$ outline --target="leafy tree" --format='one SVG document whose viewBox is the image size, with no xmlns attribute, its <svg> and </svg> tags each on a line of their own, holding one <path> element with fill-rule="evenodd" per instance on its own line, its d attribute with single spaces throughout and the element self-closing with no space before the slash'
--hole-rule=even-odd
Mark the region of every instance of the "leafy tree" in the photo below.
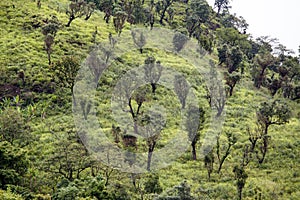
<svg viewBox="0 0 300 200">
<path fill-rule="evenodd" d="M 238 82 L 241 78 L 241 75 L 237 72 L 232 72 L 234 73 L 229 74 L 231 73 L 225 73 L 226 86 L 227 84 L 229 87 L 229 96 L 232 96 L 234 87 L 235 87 Z"/>
<path fill-rule="evenodd" d="M 7 184 L 18 185 L 27 171 L 29 164 L 29 163 L 26 156 L 26 152 L 24 149 L 17 147 L 14 146 L 10 143 L 6 141 L 0 141 L 0 164 L 1 162 L 0 169 L 0 187 L 1 189 L 5 189 L 7 185 Z"/>
<path fill-rule="evenodd" d="M 80 64 L 77 58 L 76 58 L 72 56 L 68 56 L 63 58 L 52 66 L 52 69 L 51 67 L 54 77 L 54 78 L 57 82 L 59 84 L 64 87 L 69 88 L 72 94 L 73 99 L 75 104 L 76 104 L 76 100 L 73 93 L 73 89 L 78 70 L 80 69 Z"/>
<path fill-rule="evenodd" d="M 163 0 L 159 1 L 157 5 L 157 9 L 156 9 L 159 14 L 160 14 L 160 18 L 159 23 L 162 24 L 163 24 L 163 20 L 164 20 L 167 9 L 173 4 L 174 0 Z"/>
<path fill-rule="evenodd" d="M 87 5 L 85 1 L 83 0 L 74 0 L 76 1 L 72 1 L 69 5 L 69 7 L 66 11 L 67 16 L 68 14 L 69 19 L 68 24 L 67 22 L 66 27 L 69 27 L 71 25 L 72 21 L 85 15 L 86 13 L 86 7 Z"/>
<path fill-rule="evenodd" d="M 208 21 L 210 13 L 210 9 L 209 6 L 206 1 L 201 0 L 199 1 L 193 0 L 190 5 L 186 10 L 186 14 L 185 19 L 186 27 L 189 33 L 189 37 L 192 37 L 196 30 L 201 29 L 200 26 L 202 24 Z M 198 31 L 201 32 L 201 30 Z"/>
<path fill-rule="evenodd" d="M 208 176 L 208 180 L 210 180 L 211 176 L 212 171 L 213 172 L 214 156 L 212 149 L 211 151 L 204 156 L 204 165 L 207 171 Z"/>
<path fill-rule="evenodd" d="M 60 27 L 61 24 L 58 19 L 54 14 L 49 20 L 48 19 L 46 23 L 42 28 L 42 34 L 46 36 L 49 34 L 50 34 L 54 36 L 55 36 Z"/>
<path fill-rule="evenodd" d="M 119 9 L 115 12 L 113 20 L 113 22 L 115 29 L 115 31 L 118 33 L 119 37 L 121 33 L 123 28 L 124 28 L 125 23 L 128 16 L 127 13 Z"/>
<path fill-rule="evenodd" d="M 150 83 L 152 88 L 152 92 L 154 95 L 157 87 L 157 84 L 161 76 L 162 72 L 162 67 L 159 60 L 155 62 L 155 58 L 153 57 L 148 57 L 144 62 L 144 67 L 145 73 L 144 77 L 146 82 Z"/>
<path fill-rule="evenodd" d="M 175 51 L 179 52 L 180 51 L 181 51 L 184 46 L 188 40 L 188 39 L 184 34 L 177 32 L 174 35 L 173 40 L 173 44 Z"/>
<path fill-rule="evenodd" d="M 27 144 L 31 140 L 31 136 L 29 132 L 29 127 L 26 122 L 22 115 L 21 111 L 18 111 L 18 110 L 11 107 L 8 107 L 0 113 L 0 141 L 6 141 L 13 145 L 23 146 Z"/>
<path fill-rule="evenodd" d="M 90 2 L 86 4 L 84 8 L 85 18 L 85 20 L 88 20 L 91 16 L 95 10 L 96 6 L 95 3 L 91 2 Z"/>
<path fill-rule="evenodd" d="M 205 111 L 201 108 L 191 105 L 188 106 L 186 122 L 186 127 L 188 134 L 189 141 L 191 142 L 192 150 L 192 156 L 193 160 L 196 160 L 196 145 L 200 138 L 200 132 L 203 128 L 203 124 L 205 120 L 204 115 L 205 115 Z"/>
<path fill-rule="evenodd" d="M 274 61 L 275 59 L 270 53 L 266 52 L 265 53 L 261 53 L 255 56 L 254 61 L 252 74 L 254 81 L 254 83 L 255 87 L 259 88 L 264 84 L 265 84 L 267 72 L 267 69 L 272 67 L 274 65 Z"/>
<path fill-rule="evenodd" d="M 146 44 L 146 39 L 143 33 L 144 32 L 132 31 L 131 30 L 131 34 L 133 38 L 135 45 L 139 48 L 141 55 L 143 52 L 143 48 Z"/>
<path fill-rule="evenodd" d="M 10 189 L 6 190 L 8 191 L 2 190 L 0 188 L 0 199 L 5 200 L 24 200 L 21 195 L 16 194 L 12 193 Z"/>
<path fill-rule="evenodd" d="M 188 84 L 188 83 L 185 78 L 181 75 L 175 75 L 174 86 L 175 93 L 176 93 L 179 99 L 182 106 L 182 109 L 184 109 L 186 105 L 186 99 L 188 95 L 190 87 Z"/>
<path fill-rule="evenodd" d="M 222 10 L 226 10 L 226 11 L 230 8 L 229 3 L 230 0 L 215 0 L 214 6 L 217 8 L 217 16 L 219 16 L 219 14 L 220 14 Z"/>
<path fill-rule="evenodd" d="M 238 193 L 238 195 L 237 195 L 239 200 L 243 199 L 242 198 L 242 192 L 245 185 L 246 181 L 248 177 L 248 176 L 244 168 L 244 166 L 242 166 L 236 165 L 233 170 L 233 172 L 235 175 L 236 184 Z"/>
<path fill-rule="evenodd" d="M 159 175 L 157 174 L 150 173 L 148 178 L 146 182 L 145 181 L 145 185 L 144 188 L 146 193 L 156 193 L 158 194 L 162 192 L 162 188 L 159 182 Z"/>
<path fill-rule="evenodd" d="M 148 171 L 150 171 L 151 165 L 152 157 L 156 144 L 160 137 L 160 133 L 163 127 L 165 122 L 163 117 L 161 113 L 158 111 L 151 111 L 150 113 L 150 117 L 149 115 L 143 116 L 141 124 L 144 125 L 137 131 L 139 131 L 139 135 L 141 135 L 145 138 L 148 149 L 147 168 Z"/>
<path fill-rule="evenodd" d="M 260 149 L 262 154 L 262 158 L 258 158 L 260 165 L 264 160 L 268 149 L 269 143 L 269 138 L 268 131 L 270 126 L 273 125 L 282 125 L 286 123 L 287 123 L 291 116 L 291 111 L 288 105 L 286 105 L 283 101 L 279 100 L 272 100 L 274 101 L 265 102 L 261 103 L 261 104 L 257 112 L 257 119 L 262 131 L 261 135 L 262 141 L 262 145 Z"/>
<path fill-rule="evenodd" d="M 243 54 L 241 50 L 240 51 L 239 47 L 235 47 L 231 50 L 229 63 L 227 63 L 228 72 L 231 73 L 234 71 L 236 71 L 239 67 L 243 59 Z"/>
<path fill-rule="evenodd" d="M 217 48 L 218 51 L 219 65 L 222 65 L 223 63 L 227 63 L 228 57 L 229 59 L 229 53 L 230 55 L 227 45 L 224 44 L 222 47 Z"/>
<path fill-rule="evenodd" d="M 228 28 L 225 28 L 221 27 L 223 28 L 218 28 L 216 31 L 216 35 L 219 40 L 220 40 L 222 44 L 226 44 L 232 47 L 237 46 L 243 50 L 249 48 L 250 48 L 250 44 L 247 41 L 247 37 L 249 37 L 245 34 L 243 34 L 239 33 L 239 31 L 232 27 Z"/>
<path fill-rule="evenodd" d="M 113 0 L 107 0 L 99 1 L 95 0 L 96 6 L 97 8 L 105 13 L 104 18 L 105 22 L 108 23 L 110 19 L 110 18 L 113 14 L 113 10 L 114 12 L 115 5 Z"/>
</svg>

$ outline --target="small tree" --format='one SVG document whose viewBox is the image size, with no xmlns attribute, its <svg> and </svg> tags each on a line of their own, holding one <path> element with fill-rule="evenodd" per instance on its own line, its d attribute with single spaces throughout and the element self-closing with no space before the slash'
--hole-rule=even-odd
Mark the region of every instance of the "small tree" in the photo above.
<svg viewBox="0 0 300 200">
<path fill-rule="evenodd" d="M 241 75 L 237 72 L 232 72 L 234 73 L 229 74 L 231 73 L 225 73 L 226 86 L 227 84 L 229 88 L 229 96 L 232 96 L 233 92 L 233 90 L 236 85 L 240 80 L 241 79 Z"/>
<path fill-rule="evenodd" d="M 51 64 L 51 60 L 52 46 L 54 43 L 54 36 L 50 34 L 47 34 L 44 40 L 45 49 L 47 53 L 48 61 L 49 66 Z"/>
<path fill-rule="evenodd" d="M 242 198 L 242 192 L 246 182 L 246 180 L 248 177 L 248 176 L 245 170 L 243 164 L 242 166 L 236 165 L 233 170 L 233 172 L 235 175 L 236 184 L 237 188 L 238 195 L 237 195 L 239 200 L 243 199 Z"/>
<path fill-rule="evenodd" d="M 188 84 L 188 83 L 185 78 L 181 75 L 175 75 L 174 86 L 175 93 L 176 93 L 179 99 L 182 106 L 182 109 L 184 109 L 186 104 L 186 99 L 188 95 L 190 87 Z"/>
<path fill-rule="evenodd" d="M 230 8 L 229 3 L 230 0 L 215 0 L 214 6 L 217 8 L 217 16 L 219 16 L 219 15 L 223 9 L 224 12 L 225 11 L 229 10 L 227 9 Z"/>
<path fill-rule="evenodd" d="M 156 5 L 160 7 L 158 10 L 158 8 L 156 9 L 159 14 L 160 12 L 160 18 L 159 23 L 162 24 L 163 24 L 163 20 L 164 20 L 167 9 L 173 4 L 174 0 L 162 0 Z"/>
<path fill-rule="evenodd" d="M 146 38 L 144 36 L 143 32 L 133 31 L 132 30 L 131 34 L 133 38 L 135 45 L 139 48 L 141 55 L 143 52 L 143 47 L 145 46 L 146 42 Z"/>
<path fill-rule="evenodd" d="M 200 138 L 200 132 L 203 128 L 203 124 L 205 120 L 204 115 L 205 115 L 205 111 L 201 108 L 191 105 L 189 105 L 188 108 L 186 122 L 186 127 L 188 134 L 189 141 L 191 142 L 192 150 L 192 156 L 193 160 L 196 160 L 197 159 L 196 154 L 196 145 Z"/>
<path fill-rule="evenodd" d="M 122 11 L 123 10 L 120 10 L 116 11 L 116 12 L 114 16 L 113 21 L 113 22 L 115 29 L 115 31 L 118 33 L 119 37 L 121 33 L 123 28 L 124 28 L 125 23 L 127 18 L 127 16 L 126 12 Z"/>
<path fill-rule="evenodd" d="M 217 141 L 217 145 L 216 149 L 218 150 L 216 150 L 218 161 L 219 161 L 219 165 L 217 173 L 219 174 L 226 159 L 230 154 L 231 151 L 230 151 L 233 145 L 237 142 L 237 138 L 230 132 L 226 132 L 227 142 L 227 146 L 225 152 L 221 158 L 220 151 L 220 138 L 218 137 Z"/>
<path fill-rule="evenodd" d="M 57 83 L 64 87 L 69 88 L 72 94 L 73 99 L 74 101 L 75 106 L 76 105 L 76 101 L 75 97 L 73 93 L 73 88 L 75 83 L 75 79 L 77 75 L 77 73 L 80 68 L 80 64 L 76 57 L 68 56 L 63 58 L 52 66 L 53 76 L 54 74 L 54 79 L 56 79 Z"/>
<path fill-rule="evenodd" d="M 211 176 L 212 171 L 213 172 L 214 156 L 212 149 L 208 154 L 205 155 L 204 160 L 204 165 L 207 171 L 208 175 L 208 180 L 210 180 Z"/>
<path fill-rule="evenodd" d="M 88 20 L 91 16 L 92 14 L 95 10 L 96 6 L 94 2 L 90 2 L 86 4 L 84 8 L 85 18 L 85 20 Z"/>
<path fill-rule="evenodd" d="M 266 154 L 268 149 L 270 136 L 268 134 L 268 130 L 271 125 L 282 125 L 287 123 L 291 116 L 291 111 L 288 105 L 282 101 L 280 100 L 272 100 L 274 101 L 265 102 L 261 103 L 261 104 L 256 114 L 257 114 L 257 118 L 259 125 L 263 128 L 259 129 L 262 130 L 261 136 L 262 140 L 262 144 L 260 149 L 262 154 L 262 158 L 258 158 L 260 164 L 263 163 Z"/>
<path fill-rule="evenodd" d="M 174 34 L 173 41 L 173 45 L 176 52 L 180 52 L 188 40 L 187 36 L 184 35 L 184 34 L 177 32 Z"/>
<path fill-rule="evenodd" d="M 157 87 L 157 84 L 160 78 L 162 73 L 162 69 L 163 69 L 160 63 L 160 61 L 156 61 L 155 63 L 155 58 L 153 57 L 148 57 L 144 62 L 144 67 L 145 73 L 144 77 L 146 82 L 150 83 L 152 88 L 152 92 L 154 95 Z"/>
<path fill-rule="evenodd" d="M 69 5 L 69 7 L 66 12 L 67 16 L 68 14 L 69 19 L 68 24 L 67 22 L 66 27 L 69 27 L 72 22 L 72 21 L 85 15 L 86 13 L 86 9 L 87 3 L 83 0 L 75 0 L 77 1 L 72 1 Z"/>
</svg>

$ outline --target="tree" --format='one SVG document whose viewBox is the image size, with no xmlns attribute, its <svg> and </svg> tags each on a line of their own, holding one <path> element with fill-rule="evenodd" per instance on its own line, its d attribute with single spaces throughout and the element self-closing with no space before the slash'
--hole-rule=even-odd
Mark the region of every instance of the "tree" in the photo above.
<svg viewBox="0 0 300 200">
<path fill-rule="evenodd" d="M 79 179 L 82 172 L 92 166 L 94 160 L 90 157 L 88 152 L 75 130 L 74 126 L 69 122 L 61 123 L 57 126 L 49 125 L 49 131 L 51 134 L 51 138 L 52 142 L 51 145 L 53 147 L 49 149 L 45 155 L 45 159 L 42 166 L 40 166 L 42 170 L 55 176 L 62 177 L 70 181 L 77 179 Z"/>
<path fill-rule="evenodd" d="M 205 120 L 204 115 L 205 115 L 205 111 L 201 108 L 196 107 L 198 106 L 189 105 L 188 107 L 187 114 L 186 122 L 185 123 L 188 134 L 189 141 L 191 142 L 192 150 L 192 156 L 193 160 L 196 160 L 197 159 L 196 152 L 196 145 L 200 138 L 200 132 L 203 128 L 203 124 Z"/>
<path fill-rule="evenodd" d="M 217 8 L 217 16 L 219 16 L 220 12 L 223 10 L 228 10 L 230 8 L 229 3 L 230 0 L 215 0 L 214 6 Z"/>
<path fill-rule="evenodd" d="M 208 102 L 211 107 L 211 108 L 215 108 L 217 110 L 216 117 L 220 117 L 225 107 L 226 100 L 224 90 L 222 81 L 218 80 L 218 77 L 217 72 L 215 68 L 215 64 L 211 59 L 210 62 L 210 71 L 208 75 L 209 84 L 208 85 L 206 89 Z"/>
<path fill-rule="evenodd" d="M 146 43 L 146 39 L 143 33 L 144 32 L 132 31 L 131 30 L 131 34 L 135 44 L 139 49 L 141 54 L 143 53 L 143 47 L 144 47 Z"/>
<path fill-rule="evenodd" d="M 159 60 L 155 62 L 155 58 L 153 57 L 148 57 L 144 62 L 144 67 L 145 73 L 144 77 L 146 82 L 151 84 L 152 90 L 152 92 L 154 95 L 157 87 L 157 84 L 161 76 L 162 72 L 162 67 Z"/>
<path fill-rule="evenodd" d="M 239 47 L 235 47 L 233 48 L 232 49 L 230 55 L 230 59 L 228 63 L 227 64 L 228 72 L 231 73 L 235 71 L 237 71 L 237 70 L 239 67 L 243 59 L 243 54 Z"/>
<path fill-rule="evenodd" d="M 233 172 L 235 175 L 236 184 L 238 193 L 238 195 L 237 195 L 239 200 L 243 199 L 242 198 L 242 191 L 245 185 L 246 181 L 248 177 L 248 176 L 244 168 L 244 166 L 242 166 L 236 165 L 233 170 Z"/>
<path fill-rule="evenodd" d="M 69 88 L 72 94 L 73 99 L 74 101 L 75 106 L 76 105 L 76 101 L 75 97 L 73 93 L 73 89 L 75 82 L 76 77 L 79 69 L 80 69 L 80 64 L 76 57 L 70 56 L 68 56 L 63 58 L 52 66 L 52 70 L 54 77 L 54 78 L 57 82 L 59 84 L 64 87 Z"/>
<path fill-rule="evenodd" d="M 217 156 L 219 163 L 219 165 L 217 173 L 219 174 L 226 159 L 229 155 L 231 151 L 230 151 L 232 147 L 237 141 L 237 139 L 235 135 L 228 131 L 226 131 L 227 145 L 224 155 L 221 158 L 220 151 L 220 136 L 218 136 L 217 141 L 217 145 L 216 150 Z"/>
<path fill-rule="evenodd" d="M 254 83 L 255 87 L 259 88 L 264 84 L 265 84 L 267 72 L 267 69 L 272 67 L 273 66 L 275 62 L 274 63 L 275 58 L 268 52 L 263 52 L 265 53 L 261 53 L 255 56 L 254 61 L 252 74 L 254 81 Z"/>
<path fill-rule="evenodd" d="M 208 176 L 208 180 L 210 180 L 211 176 L 212 171 L 213 172 L 214 156 L 212 149 L 211 151 L 204 156 L 204 165 L 207 171 Z"/>
<path fill-rule="evenodd" d="M 74 0 L 76 1 L 72 1 L 69 5 L 69 8 L 67 9 L 66 14 L 68 15 L 69 19 L 68 24 L 67 22 L 66 27 L 69 27 L 72 22 L 72 21 L 85 15 L 86 13 L 86 9 L 87 3 L 83 0 Z"/>
<path fill-rule="evenodd" d="M 115 14 L 113 19 L 113 23 L 115 28 L 115 31 L 118 33 L 119 37 L 121 33 L 123 28 L 124 28 L 125 23 L 128 16 L 125 12 L 119 9 L 120 10 L 117 10 Z"/>
<path fill-rule="evenodd" d="M 265 102 L 261 103 L 261 104 L 256 114 L 257 114 L 257 120 L 260 126 L 261 126 L 262 134 L 261 132 L 262 144 L 260 150 L 262 154 L 261 158 L 258 157 L 260 165 L 264 160 L 268 149 L 269 143 L 269 139 L 268 130 L 271 125 L 282 125 L 288 122 L 291 116 L 291 111 L 288 105 L 283 102 L 284 101 L 278 100 L 273 100 L 271 101 Z"/>
<path fill-rule="evenodd" d="M 225 73 L 226 86 L 227 84 L 229 87 L 229 96 L 232 96 L 234 87 L 235 87 L 238 82 L 241 78 L 241 76 L 238 72 L 234 72 L 230 74 L 231 73 L 226 72 L 228 73 Z"/>
<path fill-rule="evenodd" d="M 173 39 L 172 43 L 173 41 L 173 45 L 176 52 L 177 52 L 181 51 L 184 46 L 188 40 L 188 39 L 184 34 L 177 32 L 174 35 Z"/>
<path fill-rule="evenodd" d="M 164 20 L 167 9 L 173 4 L 174 0 L 162 0 L 158 2 L 157 6 L 161 8 L 157 9 L 158 13 L 160 13 L 160 18 L 159 23 L 162 24 L 163 24 L 163 20 Z"/>
<path fill-rule="evenodd" d="M 44 43 L 45 49 L 47 53 L 48 58 L 48 62 L 49 66 L 51 64 L 51 60 L 52 46 L 54 43 L 54 36 L 50 34 L 47 34 L 44 40 Z"/>
<path fill-rule="evenodd" d="M 30 142 L 31 136 L 29 132 L 29 128 L 30 128 L 27 124 L 20 111 L 11 107 L 9 107 L 5 109 L 0 113 L 0 141 L 6 141 L 10 143 L 11 145 L 24 146 Z"/>
<path fill-rule="evenodd" d="M 181 75 L 175 75 L 174 86 L 175 93 L 176 93 L 179 99 L 182 106 L 182 109 L 184 109 L 186 105 L 186 99 L 188 95 L 190 87 L 188 83 L 185 78 Z"/>
<path fill-rule="evenodd" d="M 48 58 L 48 62 L 49 66 L 51 64 L 51 60 L 52 46 L 54 43 L 54 41 L 56 34 L 60 27 L 60 23 L 56 16 L 52 16 L 50 20 L 47 19 L 47 23 L 42 27 L 42 33 L 45 37 L 44 42 L 44 46 L 47 53 Z"/>
<path fill-rule="evenodd" d="M 156 144 L 160 137 L 160 133 L 165 123 L 163 116 L 160 112 L 161 111 L 151 111 L 149 115 L 142 116 L 141 123 L 139 124 L 143 125 L 139 128 L 138 133 L 145 138 L 148 149 L 147 168 L 148 171 L 150 171 L 151 165 L 152 157 Z"/>
<path fill-rule="evenodd" d="M 225 44 L 221 47 L 217 48 L 218 51 L 219 65 L 222 65 L 223 63 L 227 63 L 227 61 L 229 57 L 229 50 L 226 44 Z"/>
<path fill-rule="evenodd" d="M 115 7 L 114 1 L 112 0 L 105 0 L 101 1 L 96 1 L 96 4 L 97 8 L 105 13 L 104 18 L 103 18 L 107 24 L 109 22 L 110 18 L 113 14 L 113 11 Z"/>
<path fill-rule="evenodd" d="M 85 20 L 88 20 L 91 16 L 95 10 L 96 6 L 95 3 L 91 2 L 90 2 L 86 4 L 84 8 L 85 18 Z"/>
</svg>

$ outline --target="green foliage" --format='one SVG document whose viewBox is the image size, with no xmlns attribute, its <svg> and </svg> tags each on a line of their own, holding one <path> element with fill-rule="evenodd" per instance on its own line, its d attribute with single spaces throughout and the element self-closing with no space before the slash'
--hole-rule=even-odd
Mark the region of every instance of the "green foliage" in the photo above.
<svg viewBox="0 0 300 200">
<path fill-rule="evenodd" d="M 21 111 L 13 108 L 14 107 L 9 107 L 4 110 L 4 111 L 0 113 L 0 141 L 6 141 L 12 144 L 22 146 L 27 145 L 31 138 L 29 131 L 29 128 L 25 120 L 22 115 Z"/>
<path fill-rule="evenodd" d="M 0 170 L 0 188 L 5 189 L 8 183 L 9 184 L 15 185 L 19 184 L 27 170 L 28 165 L 28 161 L 26 157 L 26 152 L 24 149 L 17 147 L 12 146 L 9 142 L 4 141 L 0 141 L 0 157 L 1 161 Z"/>
<path fill-rule="evenodd" d="M 5 191 L 6 190 L 0 190 L 0 199 L 5 200 L 23 200 L 23 198 L 19 195 L 13 193 L 9 190 Z"/>
</svg>

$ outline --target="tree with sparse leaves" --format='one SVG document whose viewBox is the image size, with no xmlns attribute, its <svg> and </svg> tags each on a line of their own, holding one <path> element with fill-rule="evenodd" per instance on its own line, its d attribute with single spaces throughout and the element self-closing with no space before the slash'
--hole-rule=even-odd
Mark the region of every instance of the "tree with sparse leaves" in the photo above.
<svg viewBox="0 0 300 200">
<path fill-rule="evenodd" d="M 280 100 L 272 100 L 270 101 L 261 103 L 261 104 L 256 114 L 257 114 L 257 120 L 261 128 L 262 134 L 261 132 L 262 143 L 260 147 L 260 150 L 262 154 L 262 157 L 258 157 L 258 158 L 260 165 L 264 161 L 267 151 L 269 147 L 269 139 L 270 137 L 268 133 L 269 131 L 269 127 L 272 125 L 281 125 L 286 124 L 289 120 L 291 116 L 291 110 L 290 108 L 284 101 Z"/>
<path fill-rule="evenodd" d="M 176 93 L 180 101 L 183 110 L 185 108 L 186 104 L 186 99 L 188 95 L 190 88 L 190 87 L 184 76 L 180 75 L 175 75 L 174 86 L 175 93 Z"/>
<path fill-rule="evenodd" d="M 139 49 L 141 54 L 143 53 L 143 48 L 146 44 L 146 39 L 143 33 L 144 32 L 135 31 L 131 31 L 131 33 L 133 40 L 135 44 Z"/>
<path fill-rule="evenodd" d="M 154 95 L 157 87 L 157 84 L 160 78 L 162 73 L 162 69 L 163 69 L 160 63 L 160 61 L 156 61 L 154 57 L 148 57 L 144 62 L 144 67 L 145 73 L 144 77 L 146 82 L 151 84 L 152 90 L 152 92 Z"/>
</svg>

